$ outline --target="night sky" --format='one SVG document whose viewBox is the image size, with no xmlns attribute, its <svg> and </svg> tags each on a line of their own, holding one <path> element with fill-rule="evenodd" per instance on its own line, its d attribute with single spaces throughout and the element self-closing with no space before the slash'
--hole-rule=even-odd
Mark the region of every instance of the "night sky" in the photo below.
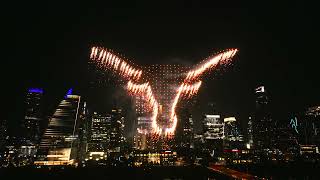
<svg viewBox="0 0 320 180">
<path fill-rule="evenodd" d="M 3 58 L 1 71 L 3 96 L 2 101 L 4 107 L 0 117 L 7 120 L 11 127 L 15 127 L 17 123 L 23 116 L 23 109 L 24 93 L 27 87 L 43 87 L 46 92 L 46 101 L 49 109 L 55 106 L 69 87 L 74 87 L 79 93 L 87 94 L 87 65 L 90 46 L 99 45 L 112 49 L 138 64 L 175 63 L 182 63 L 190 66 L 218 51 L 227 48 L 238 48 L 239 52 L 232 66 L 218 72 L 210 74 L 206 79 L 198 97 L 199 101 L 195 108 L 200 113 L 207 103 L 212 102 L 216 103 L 217 109 L 224 115 L 236 115 L 244 123 L 248 115 L 254 113 L 254 87 L 264 84 L 269 95 L 275 120 L 284 121 L 291 114 L 303 111 L 306 107 L 320 104 L 319 87 L 319 59 L 317 53 L 319 46 L 319 38 L 316 27 L 318 20 L 317 13 L 310 8 L 312 4 L 291 1 L 287 2 L 241 3 L 228 2 L 224 4 L 218 3 L 211 4 L 205 3 L 184 3 L 180 1 L 176 3 L 164 4 L 121 3 L 115 4 L 110 3 L 100 4 L 23 4 L 15 5 L 13 9 L 5 15 L 5 23 L 8 23 L 6 37 L 9 57 Z M 94 105 L 104 109 L 110 109 L 114 89 L 110 88 L 105 92 L 101 90 L 93 96 L 101 100 Z M 14 132 L 17 128 L 10 128 Z"/>
</svg>

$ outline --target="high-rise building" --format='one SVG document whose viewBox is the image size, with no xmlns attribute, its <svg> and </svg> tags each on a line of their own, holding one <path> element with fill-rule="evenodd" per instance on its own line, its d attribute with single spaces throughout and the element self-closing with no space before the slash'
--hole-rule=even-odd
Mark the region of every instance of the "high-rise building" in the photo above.
<svg viewBox="0 0 320 180">
<path fill-rule="evenodd" d="M 221 119 L 220 116 L 221 115 L 206 115 L 204 116 L 203 125 L 203 129 L 204 133 L 203 135 L 205 142 L 206 149 L 213 155 L 211 156 L 218 156 L 223 152 L 223 148 L 224 128 L 224 124 Z"/>
<path fill-rule="evenodd" d="M 183 109 L 179 112 L 178 113 L 178 123 L 176 131 L 176 138 L 175 136 L 176 142 L 180 147 L 187 148 L 193 148 L 193 136 L 194 138 L 193 123 L 192 114 L 190 113 L 188 109 L 183 107 Z"/>
<path fill-rule="evenodd" d="M 253 129 L 252 118 L 251 116 L 247 119 L 249 119 L 247 125 L 247 143 L 246 147 L 249 149 L 251 149 L 253 146 Z"/>
<path fill-rule="evenodd" d="M 91 120 L 91 135 L 90 142 L 88 145 L 88 149 L 90 152 L 93 151 L 97 152 L 98 151 L 107 152 L 108 147 L 110 142 L 110 138 L 111 120 L 111 115 L 105 114 L 99 114 L 96 112 L 94 112 L 94 113 Z"/>
<path fill-rule="evenodd" d="M 316 146 L 320 147 L 320 106 L 316 106 L 308 108 L 305 114 L 304 118 L 300 119 L 296 119 L 296 124 L 299 134 L 301 134 L 301 140 L 300 140 L 303 144 L 314 145 L 318 145 Z"/>
<path fill-rule="evenodd" d="M 80 101 L 81 97 L 78 95 L 72 95 L 72 91 L 69 90 L 67 94 L 63 100 L 62 100 L 49 120 L 48 126 L 42 138 L 40 145 L 41 155 L 45 156 L 38 156 L 44 158 L 40 161 L 36 161 L 35 164 L 42 165 L 61 165 L 72 164 L 77 157 L 78 149 L 78 128 L 79 124 L 78 122 L 81 111 L 81 105 Z"/>
<path fill-rule="evenodd" d="M 242 149 L 243 147 L 243 136 L 240 132 L 240 130 L 237 123 L 236 122 L 236 118 L 234 117 L 226 117 L 228 118 L 224 118 L 224 145 L 226 149 Z"/>
<path fill-rule="evenodd" d="M 270 111 L 269 99 L 267 95 L 267 93 L 264 86 L 260 86 L 255 89 L 256 101 L 256 107 L 255 118 L 253 122 L 253 136 L 254 146 L 256 150 L 260 150 L 273 148 L 272 147 L 273 136 L 274 130 L 274 124 L 271 118 Z"/>
<path fill-rule="evenodd" d="M 205 115 L 204 119 L 203 123 L 204 122 L 203 126 L 204 130 L 204 138 L 207 139 L 223 139 L 224 135 L 224 124 L 220 118 L 220 115 Z"/>
<path fill-rule="evenodd" d="M 25 103 L 26 108 L 25 112 L 25 116 L 24 120 L 23 125 L 25 132 L 25 136 L 27 140 L 32 142 L 33 143 L 38 143 L 39 140 L 41 135 L 41 131 L 40 127 L 42 119 L 41 106 L 43 94 L 43 89 L 39 88 L 29 88 L 26 96 Z"/>
<path fill-rule="evenodd" d="M 122 109 L 116 109 L 116 108 L 112 110 L 111 115 L 111 123 L 110 128 L 111 126 L 110 133 L 110 150 L 116 152 L 120 152 L 124 145 L 126 140 L 124 136 L 124 117 L 122 113 Z"/>
</svg>

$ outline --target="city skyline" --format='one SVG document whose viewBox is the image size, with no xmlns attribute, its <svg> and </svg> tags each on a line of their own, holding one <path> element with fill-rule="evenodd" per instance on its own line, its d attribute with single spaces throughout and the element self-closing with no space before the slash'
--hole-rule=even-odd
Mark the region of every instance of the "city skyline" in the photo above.
<svg viewBox="0 0 320 180">
<path fill-rule="evenodd" d="M 26 28 L 16 29 L 16 42 L 21 45 L 11 50 L 17 52 L 11 61 L 4 64 L 4 74 L 11 74 L 9 70 L 12 69 L 24 75 L 15 77 L 11 80 L 4 78 L 4 82 L 10 89 L 3 89 L 4 93 L 19 92 L 19 96 L 12 98 L 3 98 L 13 108 L 23 99 L 22 94 L 26 88 L 32 86 L 45 88 L 47 93 L 54 97 L 58 94 L 63 94 L 65 90 L 71 86 L 85 87 L 83 81 L 87 78 L 84 73 L 87 65 L 88 49 L 94 44 L 99 44 L 113 49 L 140 64 L 167 64 L 178 63 L 190 65 L 210 54 L 229 47 L 236 47 L 240 50 L 233 66 L 221 76 L 217 75 L 203 90 L 199 97 L 200 101 L 206 99 L 208 94 L 213 94 L 208 101 L 216 103 L 232 115 L 236 113 L 249 114 L 254 104 L 246 103 L 246 99 L 254 99 L 252 89 L 262 84 L 266 86 L 271 93 L 271 101 L 275 106 L 275 111 L 281 108 L 288 113 L 309 106 L 316 105 L 320 100 L 317 94 L 319 90 L 316 71 L 317 61 L 313 61 L 317 56 L 313 53 L 305 53 L 315 51 L 312 38 L 315 33 L 312 28 L 312 19 L 311 12 L 306 12 L 304 6 L 292 3 L 289 8 L 283 3 L 278 3 L 274 7 L 272 2 L 258 10 L 251 6 L 236 4 L 228 9 L 221 9 L 181 8 L 177 10 L 170 9 L 164 13 L 156 9 L 152 12 L 145 6 L 135 8 L 130 5 L 126 8 L 105 8 L 92 4 L 92 9 L 97 8 L 96 12 L 88 8 L 83 4 L 79 4 L 78 10 L 61 7 L 61 15 L 53 16 L 55 5 L 47 6 L 47 12 L 41 16 L 49 21 L 43 21 L 36 15 L 46 10 L 38 9 L 24 14 L 25 9 L 16 14 L 19 23 Z M 10 120 L 10 116 L 6 114 L 4 118 Z M 28 17 L 28 24 L 22 21 Z M 19 61 L 20 65 L 16 66 L 14 62 Z M 41 38 L 47 34 L 54 35 Z M 294 12 L 299 12 L 299 16 Z M 270 16 L 266 15 L 273 12 Z"/>
<path fill-rule="evenodd" d="M 6 51 L 0 74 L 1 79 L 0 150 L 0 173 L 13 179 L 20 173 L 24 178 L 56 175 L 53 178 L 67 177 L 100 178 L 133 179 L 224 179 L 228 177 L 243 179 L 317 179 L 320 159 L 320 93 L 318 51 L 317 12 L 310 7 L 316 7 L 309 2 L 291 1 L 232 2 L 176 1 L 168 3 L 161 2 L 104 2 L 59 3 L 55 2 L 34 3 L 30 2 L 13 4 L 14 9 L 6 8 L 4 30 Z"/>
</svg>

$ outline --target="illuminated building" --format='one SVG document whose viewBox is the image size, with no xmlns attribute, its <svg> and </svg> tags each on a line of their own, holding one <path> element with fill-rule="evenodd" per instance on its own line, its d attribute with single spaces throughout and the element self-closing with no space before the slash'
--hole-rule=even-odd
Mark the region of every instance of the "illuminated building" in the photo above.
<svg viewBox="0 0 320 180">
<path fill-rule="evenodd" d="M 300 153 L 301 155 L 305 155 L 310 154 L 308 155 L 313 154 L 319 154 L 319 147 L 318 147 L 315 145 L 300 145 Z"/>
<path fill-rule="evenodd" d="M 224 118 L 224 143 L 225 149 L 242 149 L 243 147 L 243 135 L 241 135 L 240 131 L 236 122 L 236 118 L 234 117 L 227 117 L 229 118 Z"/>
<path fill-rule="evenodd" d="M 37 165 L 63 165 L 72 164 L 77 157 L 78 149 L 78 128 L 79 124 L 78 122 L 81 111 L 81 102 L 80 104 L 81 97 L 77 95 L 72 95 L 72 90 L 69 90 L 65 98 L 60 103 L 53 114 L 49 121 L 48 126 L 42 138 L 40 145 L 41 154 L 45 157 L 39 161 L 34 162 Z M 40 156 L 38 157 L 44 157 Z"/>
<path fill-rule="evenodd" d="M 259 150 L 270 149 L 272 145 L 273 138 L 274 132 L 274 125 L 270 115 L 270 110 L 269 99 L 267 95 L 267 93 L 264 86 L 260 86 L 255 89 L 256 101 L 256 107 L 255 118 L 253 122 L 253 140 L 255 149 L 259 151 Z"/>
<path fill-rule="evenodd" d="M 247 125 L 247 143 L 246 147 L 249 149 L 253 147 L 253 130 L 252 117 L 249 117 L 249 119 Z"/>
<path fill-rule="evenodd" d="M 301 133 L 301 142 L 304 144 L 311 145 L 315 145 L 319 147 L 320 147 L 320 106 L 316 106 L 308 108 L 303 119 L 297 119 L 297 124 L 299 132 L 300 135 Z"/>
<path fill-rule="evenodd" d="M 194 135 L 193 126 L 193 121 L 191 113 L 188 111 L 189 110 L 185 108 L 178 112 L 178 124 L 176 132 L 176 144 L 177 142 L 179 146 L 185 148 L 192 148 L 193 146 L 193 139 Z"/>
<path fill-rule="evenodd" d="M 90 136 L 90 140 L 88 144 L 88 151 L 91 155 L 92 153 L 93 152 L 106 152 L 108 151 L 108 147 L 110 143 L 110 139 L 111 119 L 111 115 L 105 115 L 99 114 L 96 112 L 94 112 L 91 119 L 91 125 L 90 127 L 91 131 Z"/>
<path fill-rule="evenodd" d="M 285 125 L 287 126 L 278 126 L 276 129 L 276 133 L 274 133 L 274 137 L 273 148 L 277 150 L 278 152 L 282 152 L 280 153 L 276 153 L 278 154 L 277 156 L 287 160 L 287 161 L 291 160 L 290 161 L 294 160 L 299 153 L 299 144 L 296 135 L 297 135 L 294 129 L 291 128 L 289 124 Z"/>
<path fill-rule="evenodd" d="M 206 149 L 214 156 L 218 156 L 223 152 L 223 148 L 224 128 L 224 124 L 220 117 L 220 115 L 210 115 L 206 114 L 208 115 L 204 115 L 203 125 L 203 129 L 204 133 L 203 135 L 205 142 Z"/>
<path fill-rule="evenodd" d="M 166 150 L 168 151 L 138 151 L 134 152 L 134 166 L 140 167 L 138 166 L 153 165 L 172 166 L 174 166 L 177 159 L 177 152 Z"/>
<path fill-rule="evenodd" d="M 102 155 L 108 151 L 108 147 L 110 143 L 110 139 L 111 121 L 111 115 L 105 114 L 99 114 L 95 111 L 91 118 L 90 133 L 90 140 L 88 144 L 88 148 L 87 148 L 90 155 L 98 155 L 102 153 Z M 97 152 L 98 153 L 93 153 L 93 152 Z"/>
<path fill-rule="evenodd" d="M 40 129 L 40 125 L 42 118 L 41 109 L 41 105 L 43 94 L 43 90 L 40 88 L 29 88 L 26 96 L 25 105 L 25 116 L 24 120 L 23 125 L 25 132 L 25 138 L 33 143 L 38 143 L 38 142 L 40 138 L 40 134 L 41 130 Z"/>
<path fill-rule="evenodd" d="M 220 115 L 205 115 L 203 123 L 204 131 L 204 138 L 207 139 L 222 139 L 224 136 L 224 125 L 221 119 L 220 120 Z"/>
<path fill-rule="evenodd" d="M 116 152 L 120 152 L 121 148 L 122 149 L 124 144 L 126 140 L 124 136 L 124 118 L 122 114 L 122 109 L 113 109 L 111 113 L 111 121 L 110 128 L 111 126 L 110 133 L 110 151 Z"/>
</svg>

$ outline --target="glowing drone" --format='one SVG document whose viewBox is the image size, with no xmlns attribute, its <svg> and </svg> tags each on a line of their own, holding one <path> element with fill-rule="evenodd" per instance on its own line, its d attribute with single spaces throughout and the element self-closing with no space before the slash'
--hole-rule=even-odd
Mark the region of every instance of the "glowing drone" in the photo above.
<svg viewBox="0 0 320 180">
<path fill-rule="evenodd" d="M 101 47 L 92 47 L 91 50 L 90 59 L 95 61 L 100 68 L 109 69 L 118 74 L 127 81 L 126 89 L 132 94 L 142 96 L 146 101 L 148 106 L 152 112 L 152 129 L 151 133 L 159 135 L 163 134 L 167 136 L 175 135 L 174 134 L 177 124 L 177 116 L 175 111 L 178 102 L 181 96 L 185 95 L 188 97 L 197 94 L 202 82 L 200 79 L 205 72 L 215 67 L 219 64 L 226 64 L 230 63 L 231 59 L 236 53 L 239 50 L 235 49 L 229 49 L 225 51 L 219 53 L 209 58 L 203 63 L 186 73 L 185 77 L 183 81 L 180 85 L 176 92 L 175 98 L 173 100 L 170 111 L 170 115 L 168 121 L 169 126 L 165 128 L 160 127 L 157 122 L 157 118 L 159 109 L 159 105 L 152 91 L 152 88 L 149 82 L 145 82 L 141 83 L 139 81 L 143 73 L 140 69 L 134 67 L 127 62 L 125 60 L 109 50 Z M 142 133 L 149 133 L 151 132 L 139 132 Z"/>
</svg>

